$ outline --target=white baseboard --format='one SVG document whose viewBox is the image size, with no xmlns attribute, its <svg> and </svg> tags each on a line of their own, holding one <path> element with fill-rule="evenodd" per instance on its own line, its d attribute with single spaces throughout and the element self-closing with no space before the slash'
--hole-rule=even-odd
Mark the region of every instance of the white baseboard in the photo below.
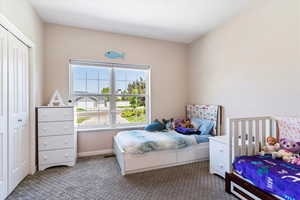
<svg viewBox="0 0 300 200">
<path fill-rule="evenodd" d="M 111 154 L 113 153 L 113 149 L 106 149 L 102 150 L 92 151 L 86 152 L 82 152 L 78 153 L 78 157 L 84 157 L 91 156 L 100 155 Z"/>
</svg>

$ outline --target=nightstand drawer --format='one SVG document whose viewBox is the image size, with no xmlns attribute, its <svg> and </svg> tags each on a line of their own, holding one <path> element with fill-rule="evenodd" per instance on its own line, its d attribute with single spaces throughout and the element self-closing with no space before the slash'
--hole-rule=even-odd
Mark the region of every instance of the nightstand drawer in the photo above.
<svg viewBox="0 0 300 200">
<path fill-rule="evenodd" d="M 54 136 L 44 137 L 40 137 L 38 143 L 39 141 L 38 148 L 39 146 L 39 151 L 49 150 L 62 149 L 69 148 L 73 148 L 74 146 L 74 135 L 65 135 L 63 136 Z"/>
</svg>

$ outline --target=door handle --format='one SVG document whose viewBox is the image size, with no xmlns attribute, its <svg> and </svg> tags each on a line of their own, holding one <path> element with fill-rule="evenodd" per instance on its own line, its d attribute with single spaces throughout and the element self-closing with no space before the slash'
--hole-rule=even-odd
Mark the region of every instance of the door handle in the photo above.
<svg viewBox="0 0 300 200">
<path fill-rule="evenodd" d="M 22 122 L 23 120 L 22 119 L 18 119 L 18 122 Z"/>
</svg>

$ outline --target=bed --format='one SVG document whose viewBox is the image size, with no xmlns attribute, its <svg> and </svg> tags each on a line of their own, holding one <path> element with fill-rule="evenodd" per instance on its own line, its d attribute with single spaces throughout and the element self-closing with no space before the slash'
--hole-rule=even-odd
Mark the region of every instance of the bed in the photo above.
<svg viewBox="0 0 300 200">
<path fill-rule="evenodd" d="M 230 155 L 229 159 L 232 164 L 230 172 L 226 174 L 225 188 L 226 192 L 233 194 L 241 199 L 253 200 L 276 200 L 280 199 L 293 200 L 300 199 L 300 190 L 291 188 L 300 188 L 300 166 L 287 163 L 279 159 L 272 159 L 270 155 L 260 156 L 259 152 L 261 148 L 265 143 L 265 138 L 268 136 L 273 136 L 279 138 L 279 133 L 277 124 L 277 120 L 272 117 L 257 117 L 255 118 L 236 118 L 228 120 L 229 133 L 230 141 L 229 139 Z"/>
<path fill-rule="evenodd" d="M 149 132 L 142 130 L 134 130 L 134 132 L 130 131 L 126 131 L 121 134 L 125 136 L 123 137 L 114 136 L 114 140 L 113 147 L 116 158 L 121 170 L 121 174 L 124 175 L 151 170 L 168 167 L 186 164 L 189 163 L 208 160 L 209 156 L 209 145 L 207 136 L 185 136 L 172 131 L 164 132 Z M 213 135 L 220 135 L 221 129 L 221 107 L 216 105 L 186 105 L 186 117 L 191 118 L 208 119 L 214 121 Z M 141 147 L 133 149 L 126 148 L 126 144 L 134 143 L 136 139 L 136 136 L 144 137 L 144 136 L 148 138 Z M 149 145 L 148 144 L 150 140 L 151 144 Z M 149 146 L 151 146 L 150 151 Z"/>
</svg>

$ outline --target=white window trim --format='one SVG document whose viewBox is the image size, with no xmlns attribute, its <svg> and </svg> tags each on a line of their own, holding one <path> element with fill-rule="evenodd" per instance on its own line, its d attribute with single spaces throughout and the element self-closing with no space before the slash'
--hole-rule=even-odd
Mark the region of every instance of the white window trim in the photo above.
<svg viewBox="0 0 300 200">
<path fill-rule="evenodd" d="M 73 84 L 72 65 L 95 66 L 103 67 L 107 67 L 112 69 L 111 76 L 111 89 L 112 93 L 108 95 L 102 94 L 89 94 L 87 95 L 100 96 L 108 96 L 112 98 L 110 98 L 110 124 L 106 126 L 106 125 L 100 126 L 102 125 L 96 126 L 83 126 L 85 127 L 80 126 L 76 127 L 79 132 L 83 132 L 107 130 L 126 129 L 139 128 L 143 127 L 149 123 L 151 119 L 151 83 L 150 85 L 151 79 L 151 67 L 148 65 L 123 64 L 119 63 L 115 63 L 103 62 L 94 60 L 70 59 L 69 62 L 69 96 L 73 101 Z M 137 123 L 119 124 L 115 123 L 115 115 L 111 114 L 112 112 L 116 112 L 115 103 L 116 102 L 112 100 L 117 96 L 145 96 L 146 122 L 144 123 Z M 148 71 L 146 79 L 146 91 L 145 95 L 130 95 L 115 94 L 115 82 L 114 71 L 113 73 L 114 68 L 136 69 L 139 70 L 146 70 Z"/>
</svg>

